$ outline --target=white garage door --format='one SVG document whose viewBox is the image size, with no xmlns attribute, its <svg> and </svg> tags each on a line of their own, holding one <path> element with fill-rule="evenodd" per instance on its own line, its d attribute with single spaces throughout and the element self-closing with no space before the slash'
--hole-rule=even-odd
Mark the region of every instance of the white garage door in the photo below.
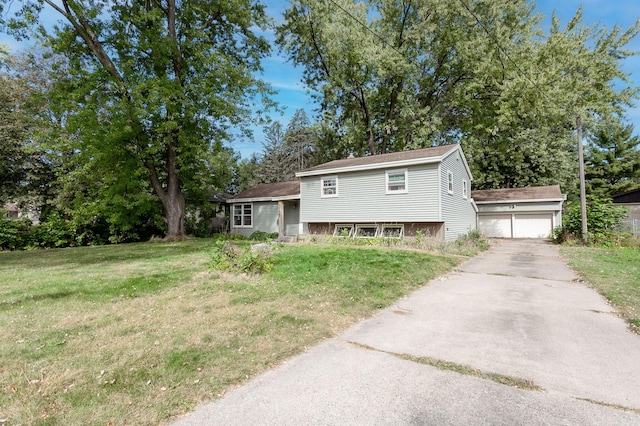
<svg viewBox="0 0 640 426">
<path fill-rule="evenodd" d="M 478 225 L 480 232 L 492 238 L 511 238 L 511 226 L 512 214 L 492 214 L 490 215 L 482 215 L 478 216 Z"/>
<path fill-rule="evenodd" d="M 552 214 L 548 213 L 543 213 L 539 214 L 515 214 L 514 233 L 514 238 L 548 238 L 553 230 L 552 218 Z"/>
<path fill-rule="evenodd" d="M 552 213 L 537 213 L 533 214 L 486 214 L 478 216 L 478 226 L 480 231 L 489 237 L 494 238 L 548 238 L 553 230 Z"/>
</svg>

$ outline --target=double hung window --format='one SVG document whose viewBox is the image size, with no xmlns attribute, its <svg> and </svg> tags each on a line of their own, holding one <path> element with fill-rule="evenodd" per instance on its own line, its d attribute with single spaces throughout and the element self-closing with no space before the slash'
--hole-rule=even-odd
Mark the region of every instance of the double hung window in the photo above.
<svg viewBox="0 0 640 426">
<path fill-rule="evenodd" d="M 408 174 L 406 169 L 402 170 L 386 171 L 386 194 L 403 193 L 408 193 Z"/>
<path fill-rule="evenodd" d="M 233 227 L 252 227 L 252 204 L 233 204 Z"/>
<path fill-rule="evenodd" d="M 323 177 L 321 180 L 321 197 L 338 197 L 338 176 L 331 176 L 329 177 Z"/>
</svg>

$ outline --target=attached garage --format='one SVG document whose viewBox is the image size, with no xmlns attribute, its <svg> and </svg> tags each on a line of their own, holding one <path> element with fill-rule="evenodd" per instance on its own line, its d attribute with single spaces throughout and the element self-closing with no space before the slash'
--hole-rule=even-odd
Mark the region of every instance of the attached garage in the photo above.
<svg viewBox="0 0 640 426">
<path fill-rule="evenodd" d="M 512 238 L 512 214 L 495 214 L 478 214 L 478 229 L 486 235 L 496 238 Z"/>
<path fill-rule="evenodd" d="M 535 187 L 472 191 L 472 196 L 478 208 L 478 229 L 488 237 L 497 238 L 548 238 L 552 233 L 554 228 L 561 226 L 561 218 L 562 206 L 564 198 L 560 191 L 560 187 L 556 186 Z"/>
</svg>

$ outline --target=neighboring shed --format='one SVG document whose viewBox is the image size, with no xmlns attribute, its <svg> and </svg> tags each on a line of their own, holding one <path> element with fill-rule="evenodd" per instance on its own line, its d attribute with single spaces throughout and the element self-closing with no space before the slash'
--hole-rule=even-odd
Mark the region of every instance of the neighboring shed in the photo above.
<svg viewBox="0 0 640 426">
<path fill-rule="evenodd" d="M 640 236 L 640 188 L 612 196 L 613 203 L 616 205 L 623 206 L 628 210 L 628 216 L 623 221 L 623 230 L 634 233 L 636 237 Z"/>
<path fill-rule="evenodd" d="M 358 237 L 415 235 L 418 231 L 442 240 L 452 240 L 476 228 L 476 210 L 470 192 L 472 177 L 461 147 L 456 144 L 423 149 L 356 158 L 352 157 L 319 165 L 295 174 L 300 178 L 301 207 L 300 212 L 301 234 L 322 234 L 349 235 Z"/>
<path fill-rule="evenodd" d="M 478 190 L 472 191 L 472 196 L 478 208 L 477 224 L 480 231 L 490 237 L 499 238 L 547 238 L 551 236 L 554 228 L 562 226 L 562 207 L 564 198 L 558 185 L 548 186 L 485 190 Z"/>
<path fill-rule="evenodd" d="M 265 184 L 261 184 L 241 192 L 227 200 L 231 207 L 231 232 L 249 237 L 253 232 L 260 231 L 270 233 L 278 233 L 280 237 L 298 235 L 299 227 L 300 181 L 290 181 Z"/>
</svg>

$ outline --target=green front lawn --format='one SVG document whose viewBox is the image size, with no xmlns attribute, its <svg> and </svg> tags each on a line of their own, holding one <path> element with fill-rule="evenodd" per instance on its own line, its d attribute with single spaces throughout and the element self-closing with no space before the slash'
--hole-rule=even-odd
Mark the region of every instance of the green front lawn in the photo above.
<svg viewBox="0 0 640 426">
<path fill-rule="evenodd" d="M 213 240 L 191 240 L 174 243 L 148 243 L 38 251 L 0 252 L 0 418 L 11 424 L 40 424 L 63 425 L 112 424 L 159 424 L 223 394 L 226 390 L 275 365 L 323 339 L 332 336 L 459 264 L 461 257 L 376 247 L 288 245 L 274 251 L 274 269 L 259 277 L 211 271 L 210 266 Z"/>
<path fill-rule="evenodd" d="M 567 259 L 570 266 L 586 281 L 600 292 L 618 308 L 622 316 L 632 324 L 637 331 L 640 326 L 640 250 L 636 248 L 607 248 L 575 247 L 563 246 L 560 253 Z"/>
</svg>

